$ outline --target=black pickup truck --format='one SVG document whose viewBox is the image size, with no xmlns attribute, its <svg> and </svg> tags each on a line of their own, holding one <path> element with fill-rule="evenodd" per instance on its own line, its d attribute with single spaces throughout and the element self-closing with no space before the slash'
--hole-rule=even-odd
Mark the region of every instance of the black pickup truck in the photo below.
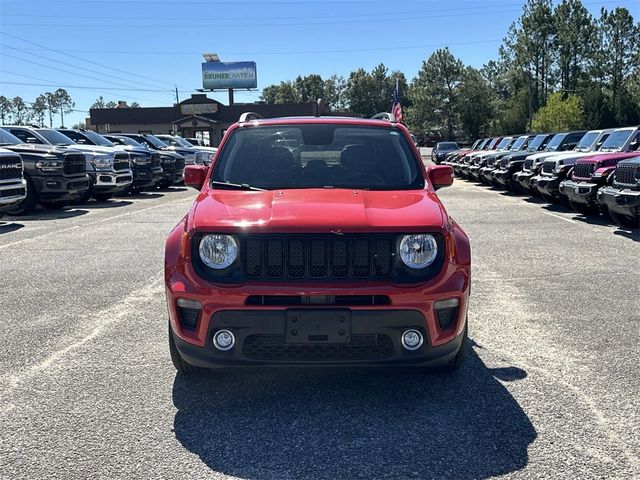
<svg viewBox="0 0 640 480">
<path fill-rule="evenodd" d="M 10 210 L 10 214 L 19 215 L 26 214 L 32 211 L 38 203 L 48 209 L 55 209 L 63 207 L 71 203 L 82 195 L 89 187 L 89 181 L 86 171 L 86 160 L 84 154 L 71 148 L 48 145 L 35 145 L 22 143 L 17 137 L 0 128 L 0 146 L 19 154 L 22 158 L 24 167 L 24 176 L 26 183 L 26 195 L 23 201 Z"/>
<path fill-rule="evenodd" d="M 183 179 L 185 163 L 185 156 L 170 150 L 166 144 L 152 134 L 141 134 L 121 133 L 117 135 L 130 138 L 153 151 L 155 151 L 160 154 L 161 165 L 163 170 L 163 179 L 160 185 L 164 187 L 168 187 L 172 185 L 181 183 Z"/>
<path fill-rule="evenodd" d="M 26 183 L 23 177 L 23 163 L 19 154 L 0 147 L 0 218 L 3 213 L 11 210 L 24 200 L 26 193 Z"/>
</svg>

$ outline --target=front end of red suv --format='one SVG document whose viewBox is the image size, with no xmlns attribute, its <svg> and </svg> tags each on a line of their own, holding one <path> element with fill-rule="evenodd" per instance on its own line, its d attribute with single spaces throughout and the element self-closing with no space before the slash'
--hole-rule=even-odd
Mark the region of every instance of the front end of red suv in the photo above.
<svg viewBox="0 0 640 480">
<path fill-rule="evenodd" d="M 174 364 L 206 368 L 269 365 L 347 365 L 450 366 L 460 359 L 467 330 L 466 321 L 470 288 L 470 248 L 468 238 L 458 224 L 448 217 L 433 188 L 451 183 L 451 167 L 436 166 L 427 171 L 421 163 L 415 163 L 421 177 L 418 188 L 376 190 L 372 188 L 314 188 L 250 189 L 244 182 L 232 190 L 211 181 L 217 160 L 205 178 L 201 191 L 189 212 L 168 236 L 165 255 L 165 282 Z M 345 120 L 345 124 L 390 129 L 393 135 L 409 136 L 404 127 L 379 121 Z M 202 166 L 188 166 L 185 182 L 192 184 L 191 173 Z M 336 120 L 304 120 L 318 125 L 333 124 Z M 345 169 L 350 165 L 343 150 L 343 164 L 333 166 Z"/>
</svg>

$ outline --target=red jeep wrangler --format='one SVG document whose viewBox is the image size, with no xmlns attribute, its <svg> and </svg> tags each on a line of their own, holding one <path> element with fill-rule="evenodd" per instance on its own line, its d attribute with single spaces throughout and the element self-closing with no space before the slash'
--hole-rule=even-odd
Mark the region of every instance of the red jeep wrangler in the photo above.
<svg viewBox="0 0 640 480">
<path fill-rule="evenodd" d="M 467 310 L 470 287 L 470 248 L 468 238 L 459 225 L 448 216 L 435 191 L 453 183 L 451 166 L 425 166 L 405 127 L 388 115 L 384 120 L 328 117 L 257 119 L 255 114 L 245 114 L 226 133 L 211 166 L 191 165 L 185 169 L 185 183 L 201 190 L 190 210 L 168 236 L 165 255 L 166 296 L 169 314 L 169 344 L 172 361 L 179 372 L 188 373 L 203 367 L 270 365 L 398 365 L 437 366 L 451 371 L 461 364 L 467 332 Z"/>
</svg>

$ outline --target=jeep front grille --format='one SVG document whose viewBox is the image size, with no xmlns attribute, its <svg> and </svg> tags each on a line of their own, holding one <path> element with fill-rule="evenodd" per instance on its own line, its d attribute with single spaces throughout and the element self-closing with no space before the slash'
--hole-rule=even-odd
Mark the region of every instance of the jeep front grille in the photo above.
<svg viewBox="0 0 640 480">
<path fill-rule="evenodd" d="M 394 237 L 383 235 L 324 235 L 284 236 L 270 235 L 261 237 L 247 237 L 242 240 L 243 262 L 243 269 L 247 279 L 274 279 L 279 278 L 302 279 L 345 279 L 349 278 L 360 279 L 387 278 L 391 276 L 395 250 Z"/>
<path fill-rule="evenodd" d="M 242 352 L 250 359 L 266 361 L 296 361 L 300 362 L 335 361 L 370 361 L 388 358 L 394 354 L 394 348 L 392 340 L 386 335 L 369 334 L 371 335 L 352 335 L 349 343 L 339 344 L 294 344 L 286 343 L 285 335 L 251 335 L 245 339 Z"/>
<path fill-rule="evenodd" d="M 595 163 L 582 163 L 576 162 L 573 172 L 573 177 L 590 179 L 592 175 L 595 170 Z"/>
<path fill-rule="evenodd" d="M 523 165 L 523 170 L 530 170 L 533 165 L 533 159 L 526 159 Z"/>
<path fill-rule="evenodd" d="M 86 166 L 85 159 L 84 155 L 72 154 L 68 154 L 70 155 L 65 155 L 64 160 L 63 173 L 69 175 L 86 173 Z"/>
<path fill-rule="evenodd" d="M 545 173 L 553 173 L 554 170 L 556 166 L 556 162 L 553 160 L 548 160 L 543 163 L 542 171 Z"/>
<path fill-rule="evenodd" d="M 615 183 L 627 185 L 637 185 L 639 181 L 636 176 L 636 172 L 640 171 L 640 166 L 633 164 L 618 164 L 615 173 Z"/>
</svg>

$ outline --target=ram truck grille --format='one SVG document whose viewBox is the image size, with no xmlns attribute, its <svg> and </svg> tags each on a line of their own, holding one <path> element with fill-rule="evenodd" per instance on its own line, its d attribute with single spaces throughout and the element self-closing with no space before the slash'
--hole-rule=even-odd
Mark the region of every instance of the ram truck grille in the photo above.
<svg viewBox="0 0 640 480">
<path fill-rule="evenodd" d="M 22 179 L 22 162 L 19 156 L 2 156 L 0 159 L 0 180 L 17 179 Z"/>
<path fill-rule="evenodd" d="M 156 153 L 153 153 L 152 156 L 151 162 L 151 166 L 154 168 L 160 167 L 161 165 L 161 158 L 160 154 Z"/>
<path fill-rule="evenodd" d="M 77 174 L 86 173 L 86 163 L 84 155 L 69 154 L 71 155 L 65 155 L 64 159 L 63 170 L 64 174 L 70 175 Z"/>
<path fill-rule="evenodd" d="M 114 160 L 114 170 L 118 171 L 119 170 L 129 170 L 130 168 L 130 164 L 129 155 L 127 154 L 116 154 Z"/>
</svg>

